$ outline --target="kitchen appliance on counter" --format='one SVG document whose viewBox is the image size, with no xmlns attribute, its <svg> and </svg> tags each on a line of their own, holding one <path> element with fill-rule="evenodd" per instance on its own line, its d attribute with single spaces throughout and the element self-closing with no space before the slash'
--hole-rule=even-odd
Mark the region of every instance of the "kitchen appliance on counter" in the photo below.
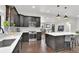
<svg viewBox="0 0 79 59">
<path fill-rule="evenodd" d="M 37 39 L 37 32 L 35 31 L 29 31 L 29 41 L 36 41 Z"/>
</svg>

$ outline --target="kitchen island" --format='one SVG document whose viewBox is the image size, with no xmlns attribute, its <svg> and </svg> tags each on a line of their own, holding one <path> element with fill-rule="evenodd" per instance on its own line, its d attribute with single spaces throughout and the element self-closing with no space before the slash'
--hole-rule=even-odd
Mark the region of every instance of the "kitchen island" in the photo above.
<svg viewBox="0 0 79 59">
<path fill-rule="evenodd" d="M 45 34 L 46 40 L 46 45 L 56 51 L 59 51 L 64 49 L 65 48 L 64 45 L 65 47 L 64 41 L 65 43 L 65 37 L 68 36 L 76 35 L 76 33 L 66 32 L 54 32 L 56 33 L 52 32 L 54 33 L 47 33 Z"/>
</svg>

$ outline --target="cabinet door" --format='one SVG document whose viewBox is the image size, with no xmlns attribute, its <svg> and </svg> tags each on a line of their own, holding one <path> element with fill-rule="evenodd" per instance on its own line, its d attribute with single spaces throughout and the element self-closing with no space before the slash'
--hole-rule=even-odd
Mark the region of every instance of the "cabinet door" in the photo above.
<svg viewBox="0 0 79 59">
<path fill-rule="evenodd" d="M 25 16 L 23 21 L 23 25 L 24 27 L 28 27 L 29 25 L 29 21 L 28 16 Z"/>
<path fill-rule="evenodd" d="M 12 27 L 15 22 L 15 26 L 19 27 L 20 25 L 19 16 L 17 12 L 16 12 L 14 8 L 11 7 L 10 10 L 10 27 L 11 25 Z M 9 16 L 8 15 L 8 17 L 9 17 Z"/>
<path fill-rule="evenodd" d="M 36 27 L 40 27 L 40 17 L 36 17 Z"/>
<path fill-rule="evenodd" d="M 55 48 L 57 50 L 62 50 L 64 47 L 64 43 L 65 37 L 63 36 L 57 36 L 55 39 L 55 45 L 56 43 Z"/>
<path fill-rule="evenodd" d="M 45 35 L 46 39 L 45 42 L 46 40 L 46 45 L 51 48 L 53 48 L 54 51 L 55 49 L 55 37 L 51 35 L 47 34 Z"/>
<path fill-rule="evenodd" d="M 23 27 L 23 22 L 24 18 L 21 14 L 20 16 L 20 27 Z"/>
<path fill-rule="evenodd" d="M 29 27 L 35 27 L 35 18 L 31 16 L 29 18 Z"/>
<path fill-rule="evenodd" d="M 10 26 L 13 26 L 14 21 L 16 17 L 15 16 L 16 14 L 13 8 L 12 10 L 11 8 L 10 12 Z M 7 17 L 9 18 L 9 16 Z M 9 6 L 9 8 L 10 8 L 10 7 Z M 8 12 L 9 12 L 9 11 L 8 10 Z M 9 20 L 9 19 L 8 19 L 8 20 Z"/>
<path fill-rule="evenodd" d="M 23 33 L 22 38 L 22 42 L 26 42 L 29 41 L 29 33 Z"/>
<path fill-rule="evenodd" d="M 31 39 L 36 38 L 36 34 L 29 34 L 29 38 Z"/>
<path fill-rule="evenodd" d="M 20 27 L 20 22 L 19 15 L 16 15 L 14 21 L 16 27 Z"/>
<path fill-rule="evenodd" d="M 41 32 L 37 32 L 37 40 L 41 40 Z"/>
<path fill-rule="evenodd" d="M 14 50 L 13 49 L 13 53 L 19 53 L 20 52 L 19 49 L 19 42 L 18 42 Z"/>
</svg>

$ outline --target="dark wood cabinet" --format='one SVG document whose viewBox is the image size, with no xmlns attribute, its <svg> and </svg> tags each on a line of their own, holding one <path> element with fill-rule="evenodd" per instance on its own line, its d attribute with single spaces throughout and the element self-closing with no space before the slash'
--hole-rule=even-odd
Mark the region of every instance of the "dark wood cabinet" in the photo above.
<svg viewBox="0 0 79 59">
<path fill-rule="evenodd" d="M 56 51 L 56 52 L 64 49 L 64 44 L 65 36 L 54 36 L 47 34 L 45 35 L 46 39 L 46 45 Z"/>
<path fill-rule="evenodd" d="M 41 40 L 41 32 L 37 32 L 37 40 Z"/>
<path fill-rule="evenodd" d="M 13 6 L 9 6 L 8 4 L 6 7 L 6 20 L 10 21 L 10 26 L 14 26 L 13 25 L 15 22 L 15 26 L 18 27 L 40 27 L 40 17 L 36 16 L 29 16 L 25 15 L 27 16 L 19 14 L 18 13 L 15 7 Z"/>
<path fill-rule="evenodd" d="M 40 27 L 40 17 L 36 17 L 36 27 Z"/>
<path fill-rule="evenodd" d="M 14 23 L 17 28 L 18 26 L 19 28 L 20 24 L 19 16 L 14 8 L 12 8 L 11 11 L 10 15 L 11 14 L 10 18 L 11 16 L 10 20 L 10 24 L 12 27 Z"/>
<path fill-rule="evenodd" d="M 20 41 L 19 41 L 14 49 L 12 53 L 19 53 L 20 52 L 19 48 L 20 50 L 19 45 Z"/>
<path fill-rule="evenodd" d="M 38 34 L 29 34 L 29 39 L 36 39 L 36 35 Z"/>
<path fill-rule="evenodd" d="M 21 15 L 19 15 L 20 21 L 20 27 L 23 27 L 23 23 L 24 17 Z"/>
<path fill-rule="evenodd" d="M 55 41 L 55 45 L 57 51 L 59 49 L 60 50 L 64 49 L 64 42 L 65 36 L 58 36 L 54 39 L 57 39 Z"/>
<path fill-rule="evenodd" d="M 19 15 L 16 15 L 14 21 L 14 23 L 16 27 L 20 27 L 20 20 Z"/>
<path fill-rule="evenodd" d="M 7 5 L 6 6 L 6 20 L 8 20 L 10 16 L 10 9 L 11 7 Z"/>
<path fill-rule="evenodd" d="M 22 36 L 22 42 L 26 42 L 29 41 L 29 33 L 27 32 L 28 33 L 23 33 Z"/>
<path fill-rule="evenodd" d="M 13 53 L 19 53 L 19 45 L 18 43 L 13 51 Z"/>
<path fill-rule="evenodd" d="M 20 15 L 20 27 L 40 27 L 40 17 L 30 16 L 28 16 Z"/>
<path fill-rule="evenodd" d="M 22 49 L 22 35 L 19 40 L 14 49 L 12 53 L 20 53 Z"/>
<path fill-rule="evenodd" d="M 19 27 L 20 25 L 19 15 L 15 7 L 10 5 L 6 5 L 6 20 L 10 21 L 10 26 L 13 26 L 14 23 L 16 27 Z"/>
<path fill-rule="evenodd" d="M 24 27 L 29 27 L 29 19 L 30 21 L 29 17 L 25 16 L 24 15 L 23 26 Z"/>
</svg>

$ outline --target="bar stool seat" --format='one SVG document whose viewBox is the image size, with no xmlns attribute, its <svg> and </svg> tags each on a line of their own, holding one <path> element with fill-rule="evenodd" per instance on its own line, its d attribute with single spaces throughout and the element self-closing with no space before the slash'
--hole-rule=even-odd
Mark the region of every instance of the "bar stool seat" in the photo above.
<svg viewBox="0 0 79 59">
<path fill-rule="evenodd" d="M 65 48 L 69 48 L 72 49 L 77 46 L 77 40 L 76 40 L 74 35 L 72 35 L 71 37 L 70 35 L 70 39 L 69 37 L 70 41 L 65 41 Z"/>
<path fill-rule="evenodd" d="M 72 36 L 71 39 L 71 48 L 77 47 L 76 46 L 76 41 L 75 36 Z"/>
</svg>

